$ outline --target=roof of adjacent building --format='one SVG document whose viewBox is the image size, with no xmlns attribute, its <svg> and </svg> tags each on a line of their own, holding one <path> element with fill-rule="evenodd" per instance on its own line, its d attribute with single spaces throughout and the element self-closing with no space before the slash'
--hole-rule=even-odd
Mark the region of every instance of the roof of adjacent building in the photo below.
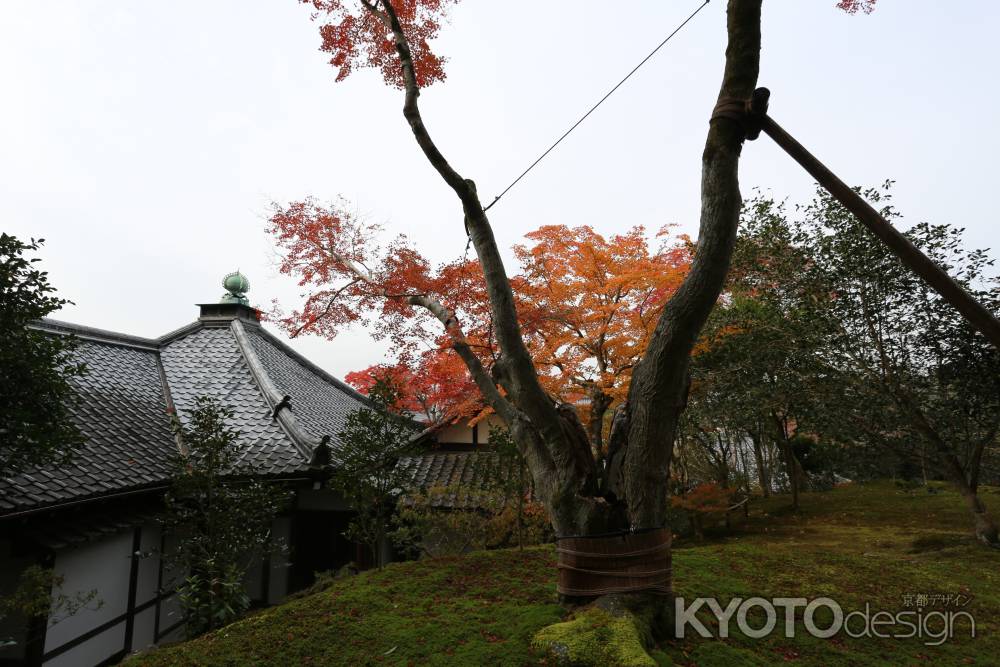
<svg viewBox="0 0 1000 667">
<path fill-rule="evenodd" d="M 48 319 L 38 322 L 35 328 L 52 335 L 74 335 L 79 341 L 76 357 L 87 365 L 87 374 L 71 380 L 79 399 L 70 413 L 87 440 L 69 464 L 48 466 L 0 479 L 0 518 L 165 486 L 168 481 L 170 457 L 179 451 L 171 426 L 171 412 L 183 416 L 199 396 L 213 397 L 233 411 L 229 425 L 240 432 L 239 444 L 245 457 L 261 474 L 276 477 L 304 477 L 313 469 L 323 442 L 335 463 L 340 437 L 348 413 L 368 405 L 365 397 L 308 361 L 259 325 L 251 309 L 241 304 L 204 307 L 200 320 L 157 339 L 147 339 Z"/>
<path fill-rule="evenodd" d="M 425 491 L 432 489 L 438 491 L 429 499 L 433 507 L 456 509 L 467 509 L 481 505 L 482 494 L 488 494 L 492 489 L 504 463 L 496 453 L 491 451 L 462 451 L 458 452 L 437 452 L 400 458 L 398 466 L 407 472 L 411 482 L 410 488 Z"/>
</svg>

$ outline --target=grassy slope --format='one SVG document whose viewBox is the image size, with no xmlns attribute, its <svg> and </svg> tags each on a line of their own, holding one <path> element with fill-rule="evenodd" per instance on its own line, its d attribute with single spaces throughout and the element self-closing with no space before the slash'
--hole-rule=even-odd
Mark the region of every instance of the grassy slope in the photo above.
<svg viewBox="0 0 1000 667">
<path fill-rule="evenodd" d="M 796 663 L 802 665 L 922 664 L 999 664 L 1000 656 L 1000 555 L 975 544 L 968 536 L 970 521 L 956 494 L 901 493 L 889 484 L 844 487 L 828 493 L 804 495 L 802 511 L 796 516 L 780 510 L 783 499 L 758 502 L 749 521 L 730 536 L 699 543 L 678 543 L 673 556 L 677 595 L 688 597 L 715 595 L 724 605 L 730 597 L 834 597 L 847 611 L 865 607 L 901 611 L 903 594 L 972 594 L 971 610 L 979 626 L 976 640 L 963 637 L 933 648 L 916 639 L 813 639 L 803 634 L 788 640 L 779 633 L 757 641 L 736 635 L 725 641 L 693 639 L 665 644 L 656 656 L 663 663 L 709 665 Z M 535 631 L 564 617 L 554 592 L 554 554 L 550 546 L 518 551 L 514 550 L 471 554 L 466 557 L 398 564 L 337 582 L 328 589 L 264 611 L 203 638 L 131 659 L 128 665 L 511 665 L 540 664 L 528 645 Z M 985 492 L 987 506 L 1000 511 L 1000 489 Z"/>
</svg>

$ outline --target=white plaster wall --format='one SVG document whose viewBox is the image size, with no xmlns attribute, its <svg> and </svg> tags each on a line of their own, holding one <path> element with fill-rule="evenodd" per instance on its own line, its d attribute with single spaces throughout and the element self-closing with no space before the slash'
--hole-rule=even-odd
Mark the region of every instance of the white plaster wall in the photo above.
<svg viewBox="0 0 1000 667">
<path fill-rule="evenodd" d="M 140 558 L 138 566 L 138 576 L 135 603 L 137 607 L 155 598 L 158 593 L 157 588 L 160 559 L 159 551 L 161 529 L 155 525 L 143 526 L 140 547 L 143 557 Z"/>
<path fill-rule="evenodd" d="M 161 601 L 161 608 L 159 629 L 161 633 L 179 621 L 184 616 L 176 594 Z M 168 591 L 172 590 L 182 583 L 184 574 L 181 570 L 170 567 L 166 560 L 163 571 L 163 588 Z M 177 538 L 168 533 L 164 541 L 164 549 L 168 553 L 177 546 Z M 183 637 L 183 626 L 165 638 L 161 637 L 161 641 Z"/>
<path fill-rule="evenodd" d="M 472 427 L 465 423 L 459 423 L 442 428 L 434 436 L 439 443 L 470 444 L 473 442 L 472 433 Z M 505 428 L 503 422 L 495 415 L 490 415 L 478 422 L 478 438 L 479 444 L 484 445 L 488 443 L 490 428 Z"/>
<path fill-rule="evenodd" d="M 44 667 L 90 667 L 100 663 L 113 654 L 121 650 L 124 642 L 125 628 L 125 622 L 122 621 L 107 631 L 95 637 L 44 663 Z"/>
<path fill-rule="evenodd" d="M 264 562 L 258 559 L 249 566 L 244 576 L 243 584 L 246 590 L 251 599 L 256 602 L 260 601 L 264 602 L 265 592 L 262 590 L 263 586 L 263 572 Z"/>
<path fill-rule="evenodd" d="M 54 649 L 127 612 L 133 531 L 128 530 L 81 545 L 56 552 L 54 572 L 65 579 L 61 591 L 67 595 L 97 590 L 97 598 L 103 602 L 98 609 L 94 602 L 68 618 L 51 618 L 46 632 L 45 653 Z M 123 649 L 127 621 L 123 620 L 100 634 L 44 663 L 46 667 L 85 667 L 99 663 Z M 135 605 L 139 606 L 157 597 L 160 561 L 160 528 L 154 524 L 142 527 L 140 551 L 145 556 L 139 559 Z M 285 559 L 278 557 L 271 560 L 266 602 L 273 604 L 281 602 L 288 593 L 289 566 Z M 131 651 L 145 649 L 155 642 L 156 609 L 154 605 L 136 614 Z M 176 623 L 184 616 L 177 595 L 171 595 L 160 602 L 160 633 Z M 257 565 L 248 573 L 247 582 L 250 593 L 257 598 L 262 592 L 262 565 Z M 291 518 L 279 517 L 273 523 L 273 537 L 290 542 Z M 165 562 L 162 582 L 165 591 L 183 581 L 183 572 L 172 570 Z M 160 643 L 184 639 L 182 626 L 160 638 Z M 0 553 L 0 560 L 6 573 L 11 571 L 13 562 Z M 168 551 L 177 544 L 168 534 L 163 547 Z"/>
<path fill-rule="evenodd" d="M 159 593 L 158 586 L 160 559 L 159 553 L 161 530 L 158 525 L 151 524 L 142 527 L 140 549 L 143 555 L 138 564 L 136 595 L 135 604 L 137 609 L 145 603 L 153 601 Z M 155 643 L 155 614 L 156 608 L 155 603 L 135 616 L 132 641 L 129 651 L 133 651 L 147 648 Z"/>
<path fill-rule="evenodd" d="M 287 594 L 287 582 L 289 571 L 287 554 L 276 553 L 271 555 L 270 559 L 259 559 L 250 565 L 244 577 L 244 586 L 248 594 L 254 602 L 261 602 L 267 604 L 274 604 Z M 272 539 L 277 543 L 282 543 L 287 549 L 290 538 L 290 519 L 286 517 L 278 517 L 273 520 L 271 525 Z M 332 498 L 336 498 L 335 493 L 324 490 L 311 491 L 318 500 L 314 501 L 321 505 L 325 503 L 323 493 Z M 264 590 L 264 566 L 270 567 L 269 572 L 268 590 Z M 275 583 L 275 577 L 279 578 L 279 583 Z"/>
<path fill-rule="evenodd" d="M 151 647 L 155 643 L 154 639 L 155 619 L 155 607 L 150 607 L 136 614 L 131 651 L 137 651 Z"/>
<path fill-rule="evenodd" d="M 97 596 L 94 601 L 71 616 L 62 617 L 56 612 L 50 617 L 45 639 L 45 653 L 66 643 L 127 611 L 133 531 L 128 530 L 76 547 L 57 551 L 54 564 L 54 573 L 63 578 L 61 593 L 70 596 L 96 590 Z M 46 667 L 93 665 L 123 649 L 125 625 L 123 621 L 78 646 L 46 662 Z"/>
</svg>

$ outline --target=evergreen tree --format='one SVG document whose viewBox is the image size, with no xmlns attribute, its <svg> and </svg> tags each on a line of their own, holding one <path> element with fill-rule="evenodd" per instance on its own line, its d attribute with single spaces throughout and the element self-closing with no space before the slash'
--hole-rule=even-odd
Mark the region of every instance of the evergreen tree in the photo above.
<svg viewBox="0 0 1000 667">
<path fill-rule="evenodd" d="M 412 480 L 408 470 L 397 464 L 401 457 L 415 453 L 411 440 L 415 432 L 414 425 L 405 413 L 397 412 L 401 392 L 388 376 L 378 377 L 369 391 L 370 408 L 360 408 L 350 414 L 340 435 L 341 446 L 336 455 L 338 460 L 330 485 L 340 493 L 355 512 L 345 536 L 368 547 L 376 566 L 381 567 L 383 563 L 381 546 L 387 537 L 399 493 L 409 487 Z"/>
<path fill-rule="evenodd" d="M 44 241 L 32 239 L 27 243 L 3 232 L 0 239 L 0 376 L 0 474 L 7 475 L 49 463 L 66 461 L 83 442 L 83 437 L 70 417 L 70 407 L 76 398 L 69 379 L 85 373 L 85 365 L 74 360 L 75 338 L 51 335 L 28 328 L 32 322 L 48 315 L 70 302 L 55 296 L 55 288 L 49 284 L 47 273 L 36 266 L 40 259 L 24 257 L 25 253 L 37 251 Z"/>
<path fill-rule="evenodd" d="M 233 413 L 213 399 L 199 397 L 194 409 L 187 410 L 187 420 L 175 420 L 175 428 L 185 451 L 172 459 L 172 485 L 166 497 L 165 529 L 178 538 L 176 548 L 164 555 L 173 567 L 187 575 L 177 590 L 187 617 L 187 635 L 195 636 L 232 621 L 249 607 L 250 601 L 242 582 L 250 566 L 259 561 L 267 549 L 281 549 L 271 541 L 271 522 L 281 510 L 287 497 L 285 489 L 261 479 L 252 465 L 241 458 L 242 453 L 238 445 L 239 432 L 225 424 Z"/>
</svg>

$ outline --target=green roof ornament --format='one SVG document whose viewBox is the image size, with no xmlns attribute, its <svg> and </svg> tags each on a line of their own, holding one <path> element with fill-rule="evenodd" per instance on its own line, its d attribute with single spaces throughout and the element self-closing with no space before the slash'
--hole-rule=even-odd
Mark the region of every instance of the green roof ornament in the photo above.
<svg viewBox="0 0 1000 667">
<path fill-rule="evenodd" d="M 248 279 L 241 272 L 237 271 L 226 275 L 223 281 L 223 287 L 228 291 L 221 297 L 220 302 L 225 304 L 236 303 L 249 306 L 249 302 L 244 293 L 249 292 L 250 285 Z"/>
</svg>

